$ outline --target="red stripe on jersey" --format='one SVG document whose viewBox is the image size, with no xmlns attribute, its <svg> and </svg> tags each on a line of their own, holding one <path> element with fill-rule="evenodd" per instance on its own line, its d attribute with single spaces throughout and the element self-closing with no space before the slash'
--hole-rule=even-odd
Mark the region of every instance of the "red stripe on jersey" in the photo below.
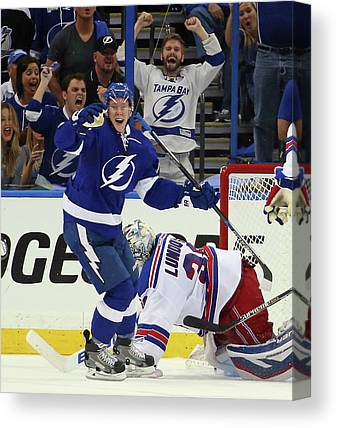
<svg viewBox="0 0 338 428">
<path fill-rule="evenodd" d="M 154 280 L 155 275 L 157 266 L 158 259 L 161 251 L 162 245 L 157 245 L 155 252 L 155 255 L 152 264 L 150 272 L 149 288 L 153 288 Z M 162 242 L 161 238 L 162 236 L 162 234 L 159 238 L 158 242 Z"/>
<path fill-rule="evenodd" d="M 296 141 L 292 139 L 292 140 L 286 142 L 286 146 L 285 147 L 287 152 L 293 145 L 295 148 L 296 153 L 298 150 L 298 145 L 297 141 Z"/>
<path fill-rule="evenodd" d="M 213 280 L 214 264 L 214 257 L 212 253 L 209 248 L 206 246 L 202 248 L 206 251 L 206 252 L 208 256 L 208 283 L 206 301 L 205 315 L 205 319 L 209 319 L 210 315 L 212 300 L 212 293 L 214 286 Z"/>
</svg>

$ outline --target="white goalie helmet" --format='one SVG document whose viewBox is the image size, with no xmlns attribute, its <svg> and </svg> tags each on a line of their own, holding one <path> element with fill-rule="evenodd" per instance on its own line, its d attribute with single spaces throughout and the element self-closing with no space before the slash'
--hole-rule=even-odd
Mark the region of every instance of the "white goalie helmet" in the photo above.
<svg viewBox="0 0 338 428">
<path fill-rule="evenodd" d="M 155 240 L 155 236 L 154 232 L 151 227 L 146 224 L 140 219 L 137 219 L 123 228 L 123 232 L 128 242 L 135 260 L 141 262 L 145 262 L 149 257 L 151 253 Z"/>
</svg>

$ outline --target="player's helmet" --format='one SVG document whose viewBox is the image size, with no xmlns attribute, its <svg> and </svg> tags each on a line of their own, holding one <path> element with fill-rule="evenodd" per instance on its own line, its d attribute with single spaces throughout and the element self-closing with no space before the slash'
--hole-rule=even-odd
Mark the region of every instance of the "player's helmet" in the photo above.
<svg viewBox="0 0 338 428">
<path fill-rule="evenodd" d="M 110 84 L 105 92 L 104 97 L 104 103 L 107 108 L 108 106 L 109 100 L 114 100 L 118 98 L 123 98 L 124 100 L 128 100 L 131 107 L 133 110 L 133 96 L 127 84 L 125 83 L 118 83 L 114 82 Z"/>
<path fill-rule="evenodd" d="M 149 257 L 153 248 L 155 240 L 155 235 L 151 227 L 146 224 L 140 219 L 137 219 L 123 228 L 123 232 L 128 242 L 134 257 L 136 261 L 145 262 Z"/>
</svg>

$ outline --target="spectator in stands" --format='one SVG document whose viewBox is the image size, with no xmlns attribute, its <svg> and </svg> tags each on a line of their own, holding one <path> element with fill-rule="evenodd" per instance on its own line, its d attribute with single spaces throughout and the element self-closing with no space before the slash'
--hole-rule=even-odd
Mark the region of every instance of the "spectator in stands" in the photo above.
<svg viewBox="0 0 338 428">
<path fill-rule="evenodd" d="M 34 8 L 30 9 L 35 28 L 35 32 L 30 54 L 39 59 L 40 64 L 44 64 L 47 59 L 47 54 L 53 39 L 57 33 L 69 24 L 74 22 L 76 19 L 76 14 L 73 7 L 53 7 L 49 8 Z M 94 20 L 101 20 L 97 10 L 94 15 Z"/>
<path fill-rule="evenodd" d="M 194 64 L 183 67 L 184 57 L 184 43 L 180 35 L 175 33 L 168 34 L 163 41 L 161 49 L 161 57 L 163 69 L 150 64 L 148 65 L 136 59 L 134 77 L 136 86 L 144 96 L 144 117 L 161 139 L 176 156 L 182 165 L 193 175 L 194 171 L 189 159 L 190 154 L 197 146 L 195 141 L 196 113 L 198 98 L 218 74 L 224 62 L 224 55 L 215 34 L 207 34 L 198 18 L 192 17 L 185 20 L 185 26 L 187 30 L 197 34 L 201 40 L 206 51 L 205 60 L 202 64 Z M 186 177 L 162 150 L 156 146 L 160 163 L 160 175 L 180 183 L 184 182 Z M 135 36 L 136 38 L 142 29 L 152 24 L 153 20 L 151 13 L 142 12 L 135 23 Z M 117 60 L 124 60 L 124 42 L 117 51 Z"/>
<path fill-rule="evenodd" d="M 34 184 L 37 177 L 43 156 L 44 150 L 44 137 L 40 134 L 33 131 L 29 125 L 28 127 L 23 130 L 21 134 L 20 140 L 25 142 L 23 147 L 22 147 L 25 152 L 26 156 L 26 161 L 24 166 L 22 175 L 21 184 Z"/>
<path fill-rule="evenodd" d="M 14 108 L 17 114 L 20 131 L 24 129 L 28 124 L 25 115 L 25 111 L 29 102 L 33 97 L 38 87 L 40 80 L 40 75 L 39 64 L 35 57 L 25 56 L 18 61 L 17 66 L 16 82 L 17 88 L 17 93 L 11 98 L 8 101 Z M 45 93 L 42 102 L 47 105 L 57 106 L 57 103 L 55 97 L 49 93 Z"/>
<path fill-rule="evenodd" d="M 216 109 L 216 121 L 221 121 L 230 120 L 231 87 L 231 67 L 229 50 L 224 42 L 224 33 L 227 21 L 230 11 L 228 3 L 214 3 L 206 4 L 203 3 L 199 4 L 187 4 L 183 6 L 188 17 L 194 16 L 199 18 L 203 27 L 208 34 L 215 33 L 219 40 L 225 55 L 225 60 L 222 71 L 222 81 L 224 93 L 221 103 Z M 194 36 L 198 58 L 203 60 L 205 54 L 205 50 L 198 36 L 195 33 Z"/>
<path fill-rule="evenodd" d="M 45 63 L 47 59 L 47 53 L 53 39 L 57 33 L 70 23 L 74 22 L 76 18 L 76 15 L 73 7 L 53 7 L 51 8 L 32 8 L 31 13 L 35 28 L 35 32 L 30 53 L 30 54 L 38 59 L 41 64 Z"/>
<path fill-rule="evenodd" d="M 7 103 L 1 103 L 1 184 L 3 187 L 7 185 L 19 185 L 21 181 L 23 169 L 24 167 L 26 158 L 22 148 L 19 146 L 20 130 L 16 113 L 13 107 Z"/>
<path fill-rule="evenodd" d="M 113 35 L 106 35 L 96 40 L 95 49 L 93 55 L 94 65 L 92 69 L 85 75 L 87 92 L 87 100 L 86 104 L 88 105 L 95 102 L 101 102 L 102 100 L 99 96 L 99 91 L 102 96 L 103 90 L 108 87 L 111 82 L 124 82 L 124 77 L 120 70 L 116 57 L 117 44 Z"/>
<path fill-rule="evenodd" d="M 240 26 L 239 31 L 239 81 L 241 89 L 240 93 L 241 103 L 241 116 L 244 121 L 249 121 L 253 116 L 254 91 L 253 78 L 257 49 L 257 40 L 258 36 L 257 25 L 257 15 L 256 4 L 252 2 L 242 2 L 239 7 L 239 22 Z M 230 5 L 230 15 L 226 25 L 225 36 L 225 40 L 228 47 L 231 48 L 232 40 L 232 5 Z"/>
<path fill-rule="evenodd" d="M 56 147 L 54 143 L 54 138 L 55 132 L 59 124 L 71 118 L 74 113 L 80 110 L 85 106 L 86 100 L 86 88 L 83 74 L 77 73 L 71 74 L 65 77 L 61 84 L 64 107 L 57 108 L 43 104 L 42 102 L 44 95 L 52 76 L 52 70 L 47 66 L 42 69 L 40 84 L 33 98 L 27 107 L 26 116 L 33 130 L 43 135 L 45 139 L 44 148 L 45 149 L 42 161 L 36 181 L 37 185 L 50 189 L 59 186 L 65 187 L 69 178 L 73 175 L 77 168 L 78 158 L 77 154 L 66 153 Z"/>
<path fill-rule="evenodd" d="M 16 92 L 16 81 L 17 61 L 24 56 L 27 56 L 27 53 L 21 49 L 17 49 L 12 51 L 9 56 L 8 59 L 7 71 L 8 71 L 9 80 L 1 84 L 1 92 L 2 102 L 6 102 L 6 101 L 14 96 Z"/>
<path fill-rule="evenodd" d="M 48 54 L 46 65 L 49 66 L 54 62 L 58 62 L 60 66 L 57 74 L 57 78 L 53 77 L 50 83 L 50 89 L 57 98 L 60 105 L 63 105 L 62 89 L 60 83 L 67 75 L 78 72 L 85 73 L 93 66 L 93 54 L 95 50 L 95 44 L 97 39 L 105 35 L 111 34 L 106 23 L 102 21 L 94 21 L 95 7 L 75 7 L 76 17 L 76 21 L 59 31 L 52 41 Z"/>
<path fill-rule="evenodd" d="M 256 159 L 260 162 L 271 162 L 273 158 L 273 149 L 278 146 L 278 140 L 276 126 L 278 109 L 282 93 L 285 86 L 290 79 L 294 79 L 298 86 L 300 94 L 303 114 L 303 136 L 301 144 L 301 153 L 303 161 L 310 161 L 311 128 L 310 124 L 311 116 L 311 107 L 310 100 L 311 88 L 310 84 L 311 80 L 310 70 L 311 58 L 311 5 L 294 2 L 281 1 L 283 2 L 258 2 L 257 7 L 259 40 L 254 75 L 254 100 L 255 116 L 254 139 L 256 147 Z"/>
<path fill-rule="evenodd" d="M 29 53 L 34 35 L 34 26 L 31 17 L 30 9 L 24 8 L 18 8 L 16 9 L 1 9 L 1 82 L 3 83 L 10 79 L 9 78 L 7 68 L 9 55 L 14 50 L 21 49 L 28 53 Z"/>
<path fill-rule="evenodd" d="M 116 58 L 117 45 L 113 35 L 109 35 L 101 37 L 97 40 L 93 56 L 94 62 L 94 66 L 85 76 L 87 92 L 86 105 L 97 102 L 103 102 L 104 92 L 111 82 L 125 82 L 125 77 L 122 73 Z M 136 111 L 142 114 L 142 109 L 139 100 L 140 96 L 139 91 L 135 87 L 135 95 L 134 93 L 135 105 L 137 106 Z"/>
</svg>

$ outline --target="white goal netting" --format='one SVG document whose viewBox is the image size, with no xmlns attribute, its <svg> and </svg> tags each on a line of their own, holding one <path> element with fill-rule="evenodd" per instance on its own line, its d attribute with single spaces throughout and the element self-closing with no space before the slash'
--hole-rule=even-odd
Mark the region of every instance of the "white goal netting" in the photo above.
<svg viewBox="0 0 338 428">
<path fill-rule="evenodd" d="M 274 165 L 230 165 L 223 168 L 221 174 L 221 209 L 235 228 L 272 272 L 273 276 L 273 281 L 271 290 L 262 289 L 265 300 L 268 300 L 293 286 L 309 299 L 310 295 L 310 283 L 309 279 L 310 271 L 310 223 L 299 225 L 293 220 L 282 226 L 277 223 L 269 225 L 263 211 L 265 202 L 274 183 Z M 290 296 L 268 309 L 270 320 L 274 322 L 274 333 L 286 321 L 293 317 L 303 330 L 308 307 L 295 296 Z M 239 250 L 255 266 L 255 260 L 250 253 L 236 237 L 232 232 L 222 225 L 221 230 L 221 247 Z M 307 172 L 305 183 L 311 198 L 311 183 L 309 174 Z M 258 277 L 262 279 L 262 271 L 258 264 L 256 270 Z"/>
</svg>

